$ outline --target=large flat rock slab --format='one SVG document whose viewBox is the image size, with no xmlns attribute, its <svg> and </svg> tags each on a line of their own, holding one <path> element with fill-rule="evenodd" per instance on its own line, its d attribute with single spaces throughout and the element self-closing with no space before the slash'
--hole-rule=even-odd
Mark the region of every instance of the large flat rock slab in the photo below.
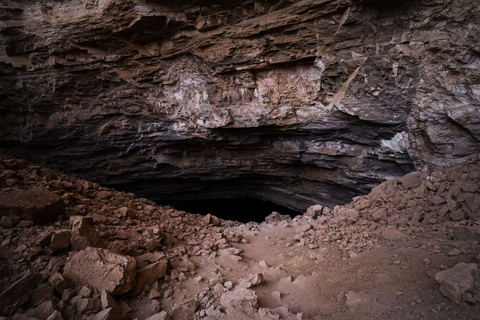
<svg viewBox="0 0 480 320">
<path fill-rule="evenodd" d="M 64 272 L 64 277 L 74 283 L 91 286 L 95 288 L 100 292 L 105 291 L 113 295 L 121 294 L 131 290 L 135 284 L 136 261 L 134 258 L 116 254 L 104 249 L 89 247 L 74 254 L 66 264 Z"/>
<path fill-rule="evenodd" d="M 0 216 L 15 215 L 22 219 L 31 220 L 37 224 L 45 224 L 51 222 L 55 222 L 59 216 L 65 214 L 65 205 L 61 197 L 46 189 L 41 187 L 34 187 L 27 190 L 16 188 L 6 191 L 0 192 Z"/>
</svg>

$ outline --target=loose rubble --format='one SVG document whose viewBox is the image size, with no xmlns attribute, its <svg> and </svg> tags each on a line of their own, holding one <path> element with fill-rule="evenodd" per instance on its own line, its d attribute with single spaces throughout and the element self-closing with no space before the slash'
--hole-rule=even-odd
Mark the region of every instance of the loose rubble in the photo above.
<svg viewBox="0 0 480 320">
<path fill-rule="evenodd" d="M 317 204 L 295 218 L 274 212 L 261 223 L 252 222 L 245 224 L 220 219 L 212 215 L 200 216 L 157 205 L 150 200 L 137 198 L 132 194 L 116 191 L 2 154 L 0 166 L 15 170 L 16 174 L 0 180 L 0 205 L 8 210 L 2 211 L 0 229 L 1 250 L 0 255 L 0 314 L 7 319 L 210 319 L 362 319 L 381 318 L 404 319 L 441 317 L 451 319 L 459 319 L 477 314 L 480 303 L 479 247 L 480 223 L 478 200 L 480 193 L 480 165 L 477 160 L 450 167 L 441 172 L 417 172 L 381 184 L 368 195 L 356 198 L 348 205 L 330 208 Z M 37 204 L 39 192 L 49 196 Z M 6 200 L 13 193 L 20 202 Z M 38 211 L 46 214 L 46 220 L 40 218 Z"/>
</svg>

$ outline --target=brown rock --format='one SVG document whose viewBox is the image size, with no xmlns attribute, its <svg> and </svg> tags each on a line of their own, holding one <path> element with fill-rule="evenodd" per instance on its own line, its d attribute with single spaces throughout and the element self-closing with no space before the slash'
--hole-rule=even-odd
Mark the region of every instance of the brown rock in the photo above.
<svg viewBox="0 0 480 320">
<path fill-rule="evenodd" d="M 459 263 L 454 267 L 437 273 L 435 276 L 436 281 L 440 284 L 440 291 L 448 298 L 453 302 L 459 304 L 462 300 L 464 293 L 468 290 L 472 289 L 474 285 L 475 281 L 472 275 L 474 272 L 478 272 L 478 264 L 471 263 L 469 264 L 463 263 Z"/>
<path fill-rule="evenodd" d="M 222 305 L 227 309 L 227 312 L 237 309 L 245 310 L 253 308 L 254 309 L 258 308 L 258 300 L 257 296 L 253 290 L 245 288 L 238 288 L 234 290 L 226 292 L 222 295 L 220 301 Z"/>
<path fill-rule="evenodd" d="M 370 306 L 371 302 L 372 299 L 370 295 L 364 293 L 351 291 L 345 294 L 346 298 L 346 304 L 348 308 L 351 312 L 364 312 L 368 310 Z"/>
<path fill-rule="evenodd" d="M 27 190 L 17 188 L 7 191 L 0 192 L 0 212 L 4 215 L 15 215 L 25 220 L 31 220 L 36 224 L 44 224 L 57 221 L 59 215 L 65 215 L 65 205 L 62 199 L 54 193 L 44 188 L 39 187 L 35 187 Z"/>
<path fill-rule="evenodd" d="M 104 309 L 111 308 L 119 312 L 121 312 L 121 310 L 115 299 L 105 290 L 104 289 L 101 293 L 101 300 L 102 308 Z"/>
<path fill-rule="evenodd" d="M 305 214 L 307 216 L 309 216 L 313 218 L 317 218 L 317 217 L 321 216 L 324 209 L 324 206 L 320 205 L 313 205 L 308 208 Z"/>
<path fill-rule="evenodd" d="M 135 290 L 134 290 L 133 294 L 137 294 L 141 292 L 145 285 L 152 285 L 156 281 L 161 278 L 163 278 L 166 274 L 167 266 L 168 264 L 166 260 L 162 260 L 151 264 L 137 271 L 136 276 Z"/>
<path fill-rule="evenodd" d="M 0 315 L 7 311 L 7 307 L 13 304 L 17 303 L 17 306 L 22 306 L 22 301 L 26 302 L 35 287 L 42 279 L 41 274 L 34 273 L 30 273 L 17 281 L 4 291 L 0 295 Z"/>
<path fill-rule="evenodd" d="M 387 219 L 387 213 L 386 209 L 382 208 L 372 213 L 372 217 L 374 221 L 378 222 L 379 221 L 386 221 Z"/>
<path fill-rule="evenodd" d="M 64 290 L 67 289 L 68 285 L 68 283 L 63 277 L 60 273 L 56 272 L 51 275 L 49 279 L 50 284 L 60 293 L 63 293 Z"/>
<path fill-rule="evenodd" d="M 112 253 L 104 249 L 94 248 L 89 247 L 84 250 L 75 253 L 65 265 L 64 276 L 66 279 L 78 284 L 86 284 L 97 289 L 100 292 L 104 290 L 113 295 L 124 293 L 132 289 L 135 283 L 135 273 L 136 263 L 135 259 L 128 257 Z"/>
<path fill-rule="evenodd" d="M 456 210 L 451 213 L 450 214 L 450 219 L 455 221 L 459 221 L 465 218 L 465 214 L 463 210 L 461 209 L 457 210 Z"/>
<path fill-rule="evenodd" d="M 100 300 L 92 298 L 85 298 L 77 301 L 76 305 L 78 313 L 82 313 L 90 311 L 99 311 L 101 308 L 101 304 Z"/>
<path fill-rule="evenodd" d="M 54 250 L 55 251 L 59 251 L 68 249 L 70 245 L 71 233 L 69 230 L 60 230 L 56 232 L 51 236 L 50 245 L 50 249 Z"/>
<path fill-rule="evenodd" d="M 87 318 L 89 320 L 118 320 L 122 319 L 121 315 L 117 312 L 111 308 L 108 308 L 96 314 Z"/>
<path fill-rule="evenodd" d="M 390 240 L 401 240 L 405 238 L 406 238 L 405 234 L 395 229 L 386 229 L 382 234 L 385 239 Z"/>
<path fill-rule="evenodd" d="M 84 249 L 88 247 L 94 247 L 105 248 L 105 245 L 103 241 L 96 231 L 92 226 L 92 219 L 80 216 L 74 216 L 70 218 L 70 225 L 72 229 L 70 242 L 73 250 L 77 251 Z"/>
<path fill-rule="evenodd" d="M 27 316 L 31 318 L 46 319 L 48 318 L 57 311 L 58 312 L 60 311 L 58 307 L 53 301 L 49 300 L 42 303 L 40 305 L 33 309 L 28 310 L 26 313 Z"/>
</svg>

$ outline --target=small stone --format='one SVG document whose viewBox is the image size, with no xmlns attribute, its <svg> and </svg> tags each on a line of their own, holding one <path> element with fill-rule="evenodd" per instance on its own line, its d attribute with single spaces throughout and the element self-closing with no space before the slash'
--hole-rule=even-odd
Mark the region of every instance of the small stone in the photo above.
<svg viewBox="0 0 480 320">
<path fill-rule="evenodd" d="M 449 256 L 456 256 L 461 254 L 463 252 L 457 248 L 455 248 L 451 250 L 447 253 L 448 255 Z"/>
<path fill-rule="evenodd" d="M 148 299 L 150 300 L 159 299 L 161 298 L 161 295 L 157 290 L 153 289 L 151 290 L 150 290 Z"/>
<path fill-rule="evenodd" d="M 395 229 L 386 229 L 382 234 L 385 239 L 394 241 L 401 240 L 405 238 L 406 238 L 405 234 Z"/>
<path fill-rule="evenodd" d="M 477 304 L 477 301 L 472 294 L 473 293 L 467 292 L 464 295 L 463 293 L 463 298 L 466 302 L 474 305 Z"/>
<path fill-rule="evenodd" d="M 63 318 L 61 313 L 57 310 L 56 310 L 46 319 L 49 320 L 64 320 L 64 318 Z"/>
<path fill-rule="evenodd" d="M 101 293 L 101 300 L 102 308 L 104 309 L 111 308 L 119 312 L 121 312 L 121 308 L 120 307 L 117 303 L 115 299 L 105 290 L 104 289 Z"/>
<path fill-rule="evenodd" d="M 229 290 L 233 288 L 233 284 L 232 281 L 227 281 L 222 285 L 225 285 L 223 286 Z"/>
<path fill-rule="evenodd" d="M 150 264 L 143 268 L 142 268 L 136 272 L 135 288 L 133 294 L 137 294 L 141 292 L 145 285 L 151 285 L 155 282 L 162 278 L 166 275 L 167 265 L 167 260 L 163 260 Z"/>
<path fill-rule="evenodd" d="M 123 318 L 112 308 L 106 308 L 108 309 L 103 310 L 96 314 L 87 318 L 87 320 L 119 320 Z"/>
<path fill-rule="evenodd" d="M 92 294 L 92 290 L 86 286 L 84 286 L 80 289 L 79 294 L 79 295 L 85 298 L 89 298 L 91 295 Z"/>
<path fill-rule="evenodd" d="M 26 316 L 30 318 L 46 319 L 52 315 L 55 311 L 60 311 L 58 307 L 53 301 L 49 300 L 42 303 L 38 306 L 35 308 L 31 309 L 26 312 Z"/>
<path fill-rule="evenodd" d="M 101 308 L 101 302 L 97 299 L 89 298 L 85 298 L 77 301 L 76 305 L 78 313 L 82 313 L 90 311 L 99 311 Z"/>
<path fill-rule="evenodd" d="M 322 215 L 322 212 L 324 208 L 322 205 L 313 205 L 308 208 L 305 214 L 307 216 L 314 218 L 316 218 Z"/>
<path fill-rule="evenodd" d="M 238 309 L 243 310 L 252 309 L 250 308 L 257 309 L 258 307 L 258 298 L 254 291 L 250 289 L 244 288 L 237 288 L 237 289 L 223 293 L 220 299 L 220 303 L 227 309 L 227 315 L 229 310 L 233 310 Z"/>
<path fill-rule="evenodd" d="M 459 304 L 462 300 L 464 294 L 473 287 L 474 283 L 474 279 L 472 275 L 473 272 L 478 271 L 478 264 L 471 263 L 469 264 L 463 263 L 459 263 L 454 267 L 437 273 L 435 276 L 436 281 L 440 284 L 440 291 L 448 298 L 453 302 Z"/>
<path fill-rule="evenodd" d="M 151 316 L 145 319 L 146 320 L 166 320 L 168 315 L 165 311 L 161 311 L 161 312 Z"/>
<path fill-rule="evenodd" d="M 52 274 L 49 279 L 50 284 L 55 288 L 55 290 L 59 292 L 59 293 L 63 293 L 64 290 L 67 289 L 68 285 L 68 283 L 63 277 L 60 273 L 56 272 Z"/>
<path fill-rule="evenodd" d="M 70 219 L 70 224 L 72 229 L 71 234 L 70 243 L 73 250 L 77 251 L 82 250 L 88 247 L 92 247 L 105 248 L 105 245 L 103 241 L 91 224 L 92 223 L 92 219 L 81 216 L 72 216 Z"/>
<path fill-rule="evenodd" d="M 432 261 L 428 258 L 426 258 L 423 260 L 424 264 L 428 265 L 432 263 Z"/>
<path fill-rule="evenodd" d="M 347 298 L 346 303 L 347 306 L 350 311 L 355 312 L 362 312 L 369 308 L 372 299 L 371 299 L 370 295 L 364 293 L 351 291 L 345 294 L 346 298 Z"/>
<path fill-rule="evenodd" d="M 50 244 L 50 248 L 54 251 L 59 251 L 68 249 L 70 245 L 71 232 L 68 230 L 62 230 L 55 232 L 51 237 Z"/>
<path fill-rule="evenodd" d="M 62 301 L 67 302 L 71 300 L 75 295 L 75 291 L 73 289 L 69 288 L 68 288 L 64 290 L 62 296 Z"/>
</svg>

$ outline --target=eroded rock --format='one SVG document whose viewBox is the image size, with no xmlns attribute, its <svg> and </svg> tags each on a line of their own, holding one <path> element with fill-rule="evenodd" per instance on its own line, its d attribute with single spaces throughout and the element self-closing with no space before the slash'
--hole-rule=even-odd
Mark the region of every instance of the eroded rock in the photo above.
<svg viewBox="0 0 480 320">
<path fill-rule="evenodd" d="M 113 295 L 121 294 L 127 292 L 133 288 L 135 284 L 135 273 L 136 263 L 135 259 L 117 254 L 112 253 L 104 249 L 90 247 L 73 254 L 71 258 L 66 262 L 64 273 L 64 277 L 73 283 L 82 284 L 87 284 L 92 287 L 96 288 L 100 292 L 105 291 Z"/>
</svg>

